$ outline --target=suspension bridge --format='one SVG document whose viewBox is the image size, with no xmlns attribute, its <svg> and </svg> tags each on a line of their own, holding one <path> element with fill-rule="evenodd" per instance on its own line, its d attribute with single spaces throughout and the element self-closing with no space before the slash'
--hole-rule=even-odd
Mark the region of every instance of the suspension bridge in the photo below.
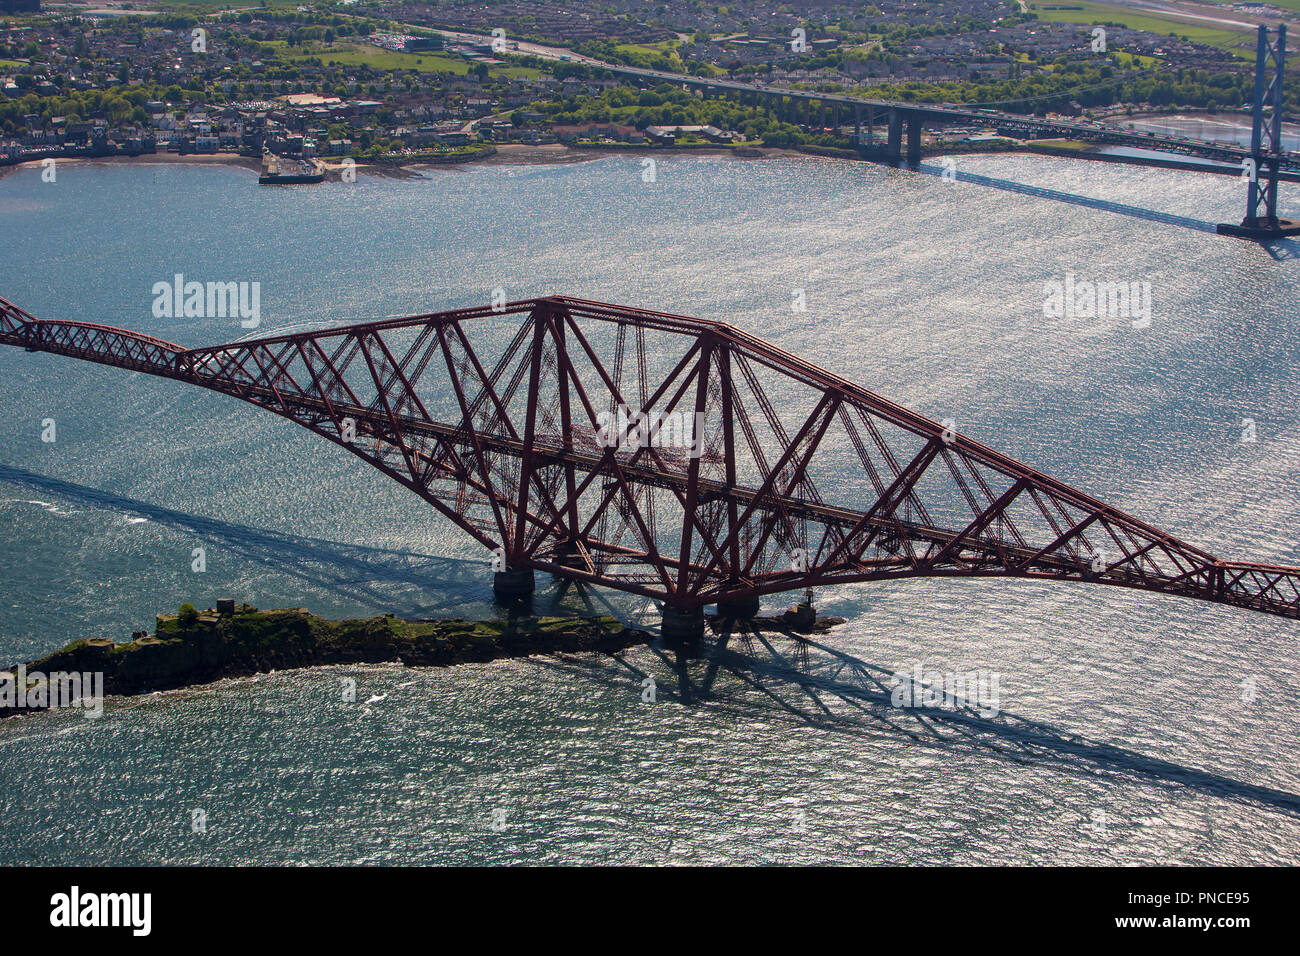
<svg viewBox="0 0 1300 956">
<path fill-rule="evenodd" d="M 780 120 L 806 128 L 847 134 L 864 157 L 915 167 L 922 161 L 924 129 L 966 123 L 995 129 L 1001 135 L 1022 138 L 1060 137 L 1101 145 L 1137 148 L 1200 158 L 1236 167 L 1249 184 L 1245 215 L 1240 223 L 1224 223 L 1218 232 L 1261 242 L 1300 234 L 1300 222 L 1279 218 L 1277 211 L 1277 182 L 1300 176 L 1300 156 L 1283 148 L 1283 84 L 1285 76 L 1286 24 L 1279 24 L 1272 34 L 1264 24 L 1258 28 L 1251 143 L 1246 146 L 1166 133 L 1157 133 L 1080 120 L 1029 115 L 1006 110 L 947 103 L 933 104 L 882 100 L 668 72 L 580 57 L 578 61 L 644 86 L 669 83 L 708 98 L 725 98 L 750 106 L 764 106 Z M 877 126 L 883 132 L 883 141 L 877 146 Z"/>
</svg>

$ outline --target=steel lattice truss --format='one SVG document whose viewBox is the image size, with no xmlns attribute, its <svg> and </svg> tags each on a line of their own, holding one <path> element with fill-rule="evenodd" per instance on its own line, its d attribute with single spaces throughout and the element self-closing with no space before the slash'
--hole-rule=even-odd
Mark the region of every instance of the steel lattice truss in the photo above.
<svg viewBox="0 0 1300 956">
<path fill-rule="evenodd" d="M 190 382 L 259 405 L 338 443 L 416 493 L 513 568 L 542 570 L 655 598 L 679 608 L 838 583 L 918 576 L 1004 576 L 1101 583 L 1187 596 L 1293 617 L 1300 616 L 1300 569 L 1218 559 L 1061 483 L 726 324 L 561 297 L 548 297 L 491 308 L 459 310 L 188 349 L 136 333 L 99 325 L 39 320 L 0 299 L 0 342 Z"/>
</svg>

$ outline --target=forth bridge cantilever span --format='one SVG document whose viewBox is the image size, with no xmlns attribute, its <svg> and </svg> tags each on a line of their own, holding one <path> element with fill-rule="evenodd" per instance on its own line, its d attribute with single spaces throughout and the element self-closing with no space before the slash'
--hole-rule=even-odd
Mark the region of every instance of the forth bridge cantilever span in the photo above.
<svg viewBox="0 0 1300 956">
<path fill-rule="evenodd" d="M 1105 584 L 1206 600 L 1289 617 L 1300 617 L 1300 568 L 1219 558 L 739 329 L 721 323 L 556 295 L 490 307 L 464 309 L 190 348 L 134 332 L 87 322 L 40 320 L 0 298 L 0 343 L 155 375 L 219 391 L 276 413 L 340 445 L 417 494 L 498 557 L 497 594 L 528 594 L 537 570 L 661 600 L 665 634 L 688 637 L 703 631 L 703 607 L 716 602 L 724 615 L 754 614 L 761 595 L 841 583 L 924 576 L 1013 577 Z M 689 442 L 664 440 L 663 424 L 675 416 L 689 422 Z"/>
</svg>

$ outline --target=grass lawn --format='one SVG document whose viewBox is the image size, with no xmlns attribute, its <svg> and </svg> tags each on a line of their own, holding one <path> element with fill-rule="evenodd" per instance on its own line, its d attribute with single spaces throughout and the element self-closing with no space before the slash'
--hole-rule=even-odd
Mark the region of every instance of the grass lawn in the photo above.
<svg viewBox="0 0 1300 956">
<path fill-rule="evenodd" d="M 378 70 L 414 70 L 420 72 L 441 72 L 464 76 L 470 72 L 472 63 L 460 57 L 432 52 L 414 53 L 394 52 L 363 43 L 339 42 L 332 44 L 310 44 L 297 48 L 290 48 L 276 40 L 278 58 L 288 61 L 320 60 L 324 65 L 332 62 L 346 66 L 366 65 Z M 536 68 L 493 66 L 488 73 L 492 76 L 525 77 L 534 78 L 541 74 Z"/>
<path fill-rule="evenodd" d="M 1087 25 L 1095 25 L 1109 22 L 1162 35 L 1170 34 L 1225 49 L 1245 59 L 1253 59 L 1255 47 L 1255 30 L 1234 30 L 1184 22 L 1155 13 L 1089 0 L 1068 0 L 1060 3 L 1030 3 L 1030 7 L 1042 20 Z"/>
<path fill-rule="evenodd" d="M 1120 64 L 1128 66 L 1135 63 L 1142 68 L 1149 68 L 1161 61 L 1157 57 L 1132 54 L 1121 51 L 1115 51 Z"/>
<path fill-rule="evenodd" d="M 256 2 L 221 0 L 147 0 L 137 4 L 135 8 L 163 12 L 167 12 L 196 15 L 203 15 L 228 10 L 256 12 L 265 9 L 293 9 L 302 4 L 302 0 L 267 0 L 265 7 L 260 1 Z"/>
<path fill-rule="evenodd" d="M 680 45 L 676 39 L 661 41 L 655 44 L 618 44 L 614 47 L 619 53 L 638 53 L 650 55 L 666 54 Z"/>
<path fill-rule="evenodd" d="M 1034 142 L 1037 145 L 1047 146 L 1055 148 L 1079 151 L 1089 148 L 1091 144 L 1081 141 L 1065 139 L 1051 139 L 1049 140 L 1038 140 Z"/>
</svg>

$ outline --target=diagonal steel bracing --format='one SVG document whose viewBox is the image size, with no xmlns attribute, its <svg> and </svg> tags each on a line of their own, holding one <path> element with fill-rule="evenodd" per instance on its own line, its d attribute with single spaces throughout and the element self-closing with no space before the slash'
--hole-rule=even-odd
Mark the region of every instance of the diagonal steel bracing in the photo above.
<svg viewBox="0 0 1300 956">
<path fill-rule="evenodd" d="M 1222 560 L 747 333 L 721 323 L 558 296 L 487 308 L 465 309 L 189 349 L 142 334 L 90 323 L 39 320 L 0 298 L 0 343 L 77 358 L 199 385 L 268 409 L 344 447 L 408 488 L 490 551 L 501 550 L 510 566 L 543 570 L 660 599 L 680 608 L 829 584 L 920 576 L 1015 577 L 1100 583 L 1203 599 L 1291 617 L 1300 616 L 1300 568 Z"/>
</svg>

